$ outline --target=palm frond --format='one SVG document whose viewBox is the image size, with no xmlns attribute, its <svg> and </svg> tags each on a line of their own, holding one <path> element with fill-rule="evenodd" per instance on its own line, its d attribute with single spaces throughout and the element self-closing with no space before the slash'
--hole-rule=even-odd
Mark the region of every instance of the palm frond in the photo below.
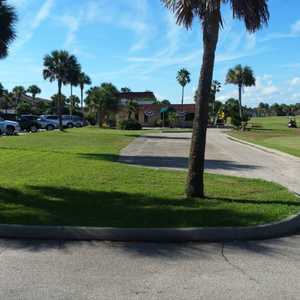
<svg viewBox="0 0 300 300">
<path fill-rule="evenodd" d="M 8 48 L 11 42 L 15 39 L 16 35 L 15 30 L 15 24 L 17 20 L 17 16 L 15 11 L 13 7 L 9 5 L 6 4 L 6 1 L 2 0 L 1 2 L 0 0 L 0 58 L 5 58 L 8 54 Z"/>
</svg>

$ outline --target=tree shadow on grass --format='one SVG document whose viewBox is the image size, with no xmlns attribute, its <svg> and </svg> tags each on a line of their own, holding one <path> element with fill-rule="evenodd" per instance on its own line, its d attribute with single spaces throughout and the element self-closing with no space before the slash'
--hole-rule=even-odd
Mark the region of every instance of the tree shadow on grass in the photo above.
<svg viewBox="0 0 300 300">
<path fill-rule="evenodd" d="M 208 197 L 206 198 L 208 199 L 221 201 L 220 202 L 228 203 L 245 204 L 264 205 L 264 204 L 269 205 L 288 205 L 300 207 L 300 199 L 299 201 L 291 200 L 273 200 L 275 201 L 269 200 L 252 200 L 242 199 L 226 198 L 214 197 L 216 198 Z"/>
<path fill-rule="evenodd" d="M 147 228 L 156 227 L 176 227 L 207 226 L 244 226 L 250 223 L 263 223 L 268 221 L 268 209 L 272 210 L 275 205 L 289 205 L 294 206 L 300 203 L 289 201 L 265 201 L 261 202 L 253 200 L 237 199 L 199 199 L 169 198 L 150 196 L 145 193 L 133 193 L 102 191 L 86 191 L 62 187 L 38 186 L 28 186 L 26 192 L 14 189 L 0 188 L 0 223 L 59 225 L 73 225 L 115 227 L 143 227 Z M 238 205 L 248 205 L 249 210 L 239 209 Z M 260 205 L 264 205 L 264 209 L 259 209 Z"/>
<path fill-rule="evenodd" d="M 151 136 L 152 135 L 147 135 L 145 136 L 141 136 L 144 138 L 158 140 L 191 140 L 191 137 L 181 136 L 166 136 L 160 135 L 162 136 L 157 135 Z"/>
<path fill-rule="evenodd" d="M 36 225 L 76 225 L 110 227 L 143 227 L 147 228 L 158 227 L 224 226 L 243 226 L 249 223 L 265 223 L 267 219 L 268 209 L 273 209 L 275 205 L 300 205 L 289 201 L 263 201 L 231 199 L 221 198 L 217 200 L 213 199 L 186 199 L 182 198 L 176 199 L 157 197 L 152 197 L 146 194 L 102 191 L 86 191 L 63 187 L 39 186 L 28 186 L 25 192 L 10 188 L 0 188 L 0 223 Z M 118 243 L 113 246 L 107 243 L 107 247 L 118 247 L 132 255 L 155 257 L 168 257 L 174 259 L 179 259 L 205 255 L 206 249 L 194 243 L 186 244 L 170 244 Z M 8 242 L 1 240 L 0 247 L 18 249 L 23 249 L 34 252 L 40 252 L 55 249 L 59 251 L 73 251 L 73 246 L 99 246 L 98 242 L 81 242 L 41 241 L 20 240 Z M 270 245 L 258 242 L 253 245 L 242 243 L 228 243 L 228 247 L 235 248 L 241 250 L 258 252 L 263 254 L 271 252 L 280 245 L 280 241 Z M 263 204 L 263 209 L 258 208 L 238 210 L 228 202 L 238 202 L 242 205 L 249 204 L 258 206 Z"/>
</svg>

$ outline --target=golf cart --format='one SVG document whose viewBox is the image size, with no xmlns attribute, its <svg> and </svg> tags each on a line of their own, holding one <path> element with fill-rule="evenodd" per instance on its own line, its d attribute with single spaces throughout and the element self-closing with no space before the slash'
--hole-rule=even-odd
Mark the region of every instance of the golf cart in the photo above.
<svg viewBox="0 0 300 300">
<path fill-rule="evenodd" d="M 295 120 L 295 118 L 291 118 L 290 116 L 288 124 L 289 129 L 290 128 L 297 128 L 296 118 Z"/>
</svg>

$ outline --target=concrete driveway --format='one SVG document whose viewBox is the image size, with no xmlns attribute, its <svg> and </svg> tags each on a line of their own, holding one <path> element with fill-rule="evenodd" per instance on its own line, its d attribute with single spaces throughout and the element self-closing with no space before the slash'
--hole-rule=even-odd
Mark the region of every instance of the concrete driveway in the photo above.
<svg viewBox="0 0 300 300">
<path fill-rule="evenodd" d="M 153 244 L 131 243 L 78 242 L 24 241 L 0 241 L 0 299 L 7 300 L 58 300 L 62 299 L 66 300 L 137 299 L 195 300 L 202 299 L 208 300 L 222 299 L 226 300 L 255 299 L 299 299 L 300 281 L 300 235 L 289 238 L 259 242 L 214 244 Z"/>
<path fill-rule="evenodd" d="M 300 159 L 278 154 L 268 152 L 243 144 L 230 140 L 226 135 L 226 131 L 218 129 L 209 129 L 207 138 L 206 159 L 206 172 L 252 178 L 259 178 L 278 183 L 286 187 L 292 191 L 300 194 Z M 180 133 L 166 133 L 150 134 L 146 136 L 138 138 L 122 151 L 120 161 L 126 163 L 151 167 L 183 170 L 187 168 L 188 164 L 188 157 L 190 145 L 191 133 Z"/>
</svg>

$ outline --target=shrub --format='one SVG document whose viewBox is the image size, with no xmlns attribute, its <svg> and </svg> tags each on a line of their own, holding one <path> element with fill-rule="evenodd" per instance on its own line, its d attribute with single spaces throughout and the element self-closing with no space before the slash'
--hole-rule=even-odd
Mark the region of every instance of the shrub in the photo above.
<svg viewBox="0 0 300 300">
<path fill-rule="evenodd" d="M 119 122 L 118 127 L 119 129 L 126 130 L 141 130 L 142 128 L 141 124 L 138 121 L 130 119 L 128 120 L 126 120 Z"/>
</svg>

